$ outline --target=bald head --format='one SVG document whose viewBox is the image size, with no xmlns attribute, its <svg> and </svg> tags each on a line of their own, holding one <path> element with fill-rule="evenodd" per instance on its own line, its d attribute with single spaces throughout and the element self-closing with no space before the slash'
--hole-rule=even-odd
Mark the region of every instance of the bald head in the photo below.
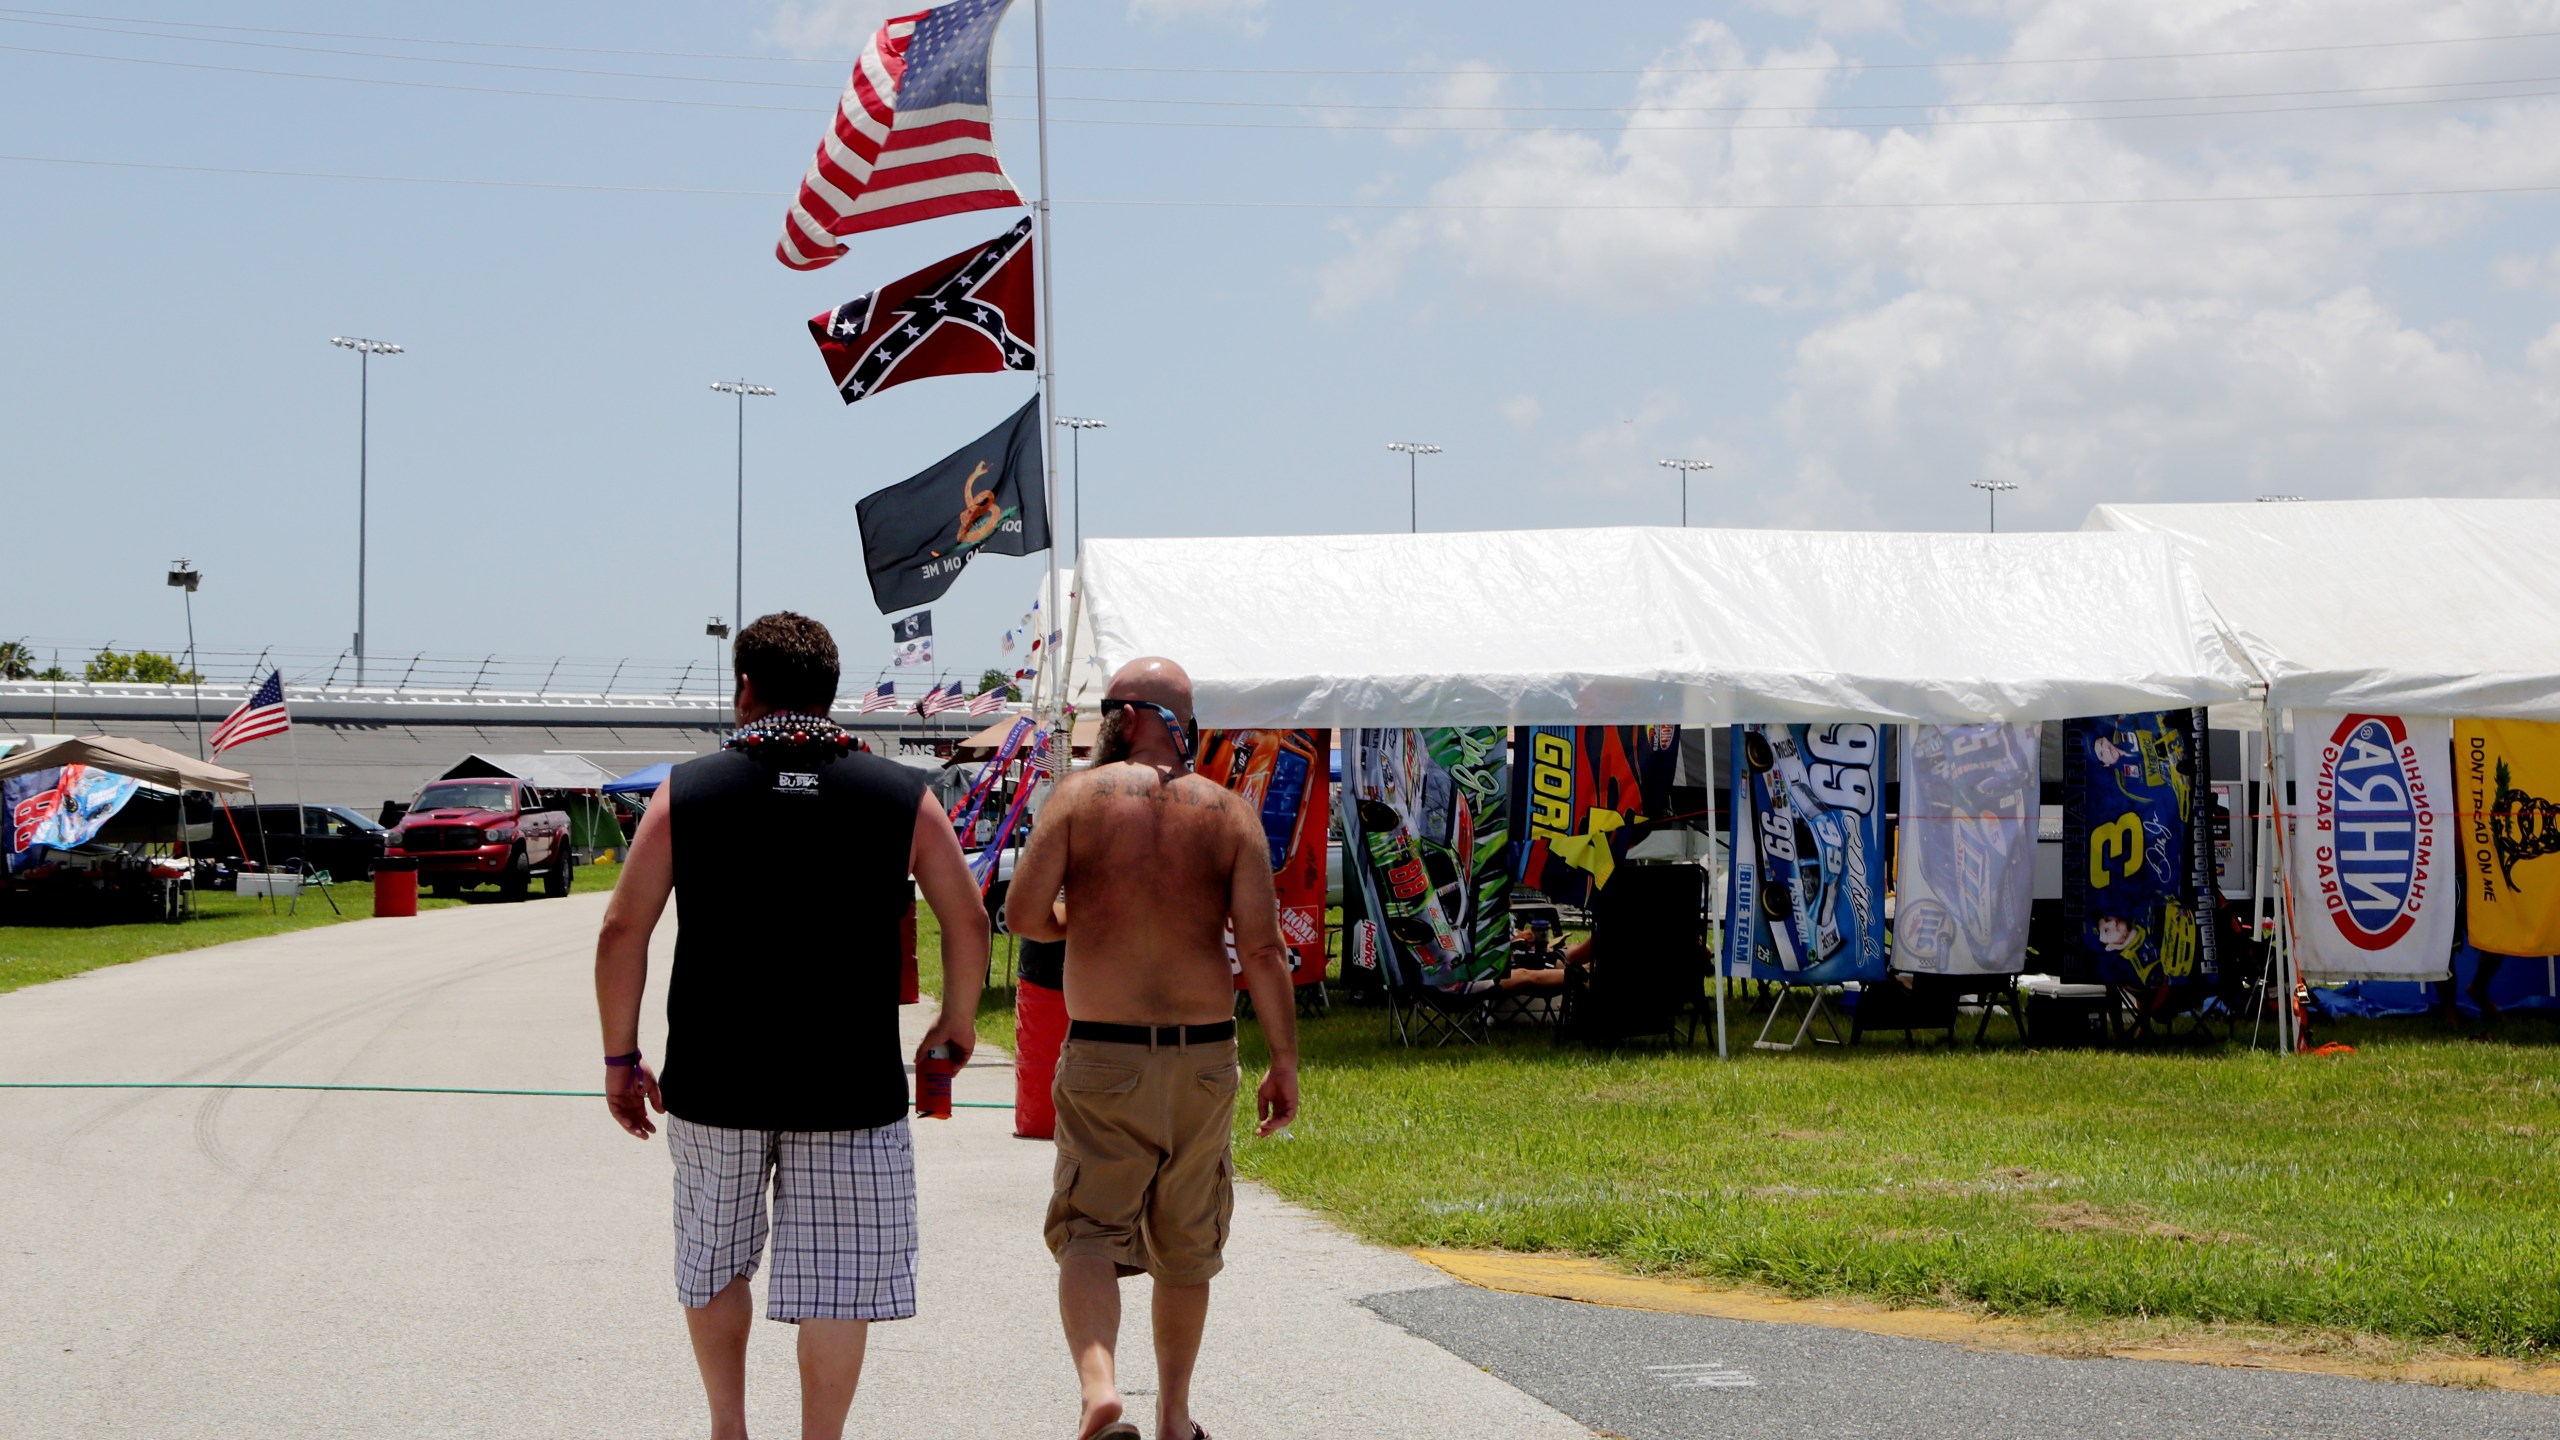
<svg viewBox="0 0 2560 1440">
<path fill-rule="evenodd" d="M 1107 687 L 1105 699 L 1161 707 L 1178 719 L 1180 735 L 1151 710 L 1135 707 L 1106 711 L 1096 750 L 1097 761 L 1107 764 L 1129 759 L 1159 766 L 1186 766 L 1193 722 L 1193 696 L 1190 678 L 1180 665 L 1169 659 L 1153 656 L 1137 658 L 1117 670 Z"/>
<path fill-rule="evenodd" d="M 1187 673 L 1178 663 L 1163 657 L 1148 656 L 1135 659 L 1122 666 L 1113 676 L 1106 692 L 1107 698 L 1140 700 L 1162 705 L 1188 720 L 1193 710 L 1192 683 Z"/>
</svg>

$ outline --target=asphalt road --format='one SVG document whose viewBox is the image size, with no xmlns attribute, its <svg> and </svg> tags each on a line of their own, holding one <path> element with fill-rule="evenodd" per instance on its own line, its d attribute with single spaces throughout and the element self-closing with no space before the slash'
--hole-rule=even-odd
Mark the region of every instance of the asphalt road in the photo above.
<svg viewBox="0 0 2560 1440">
<path fill-rule="evenodd" d="M 0 1091 L 0 1437 L 652 1437 L 702 1434 L 700 1393 L 672 1291 L 668 1160 L 664 1143 L 628 1139 L 592 1099 L 210 1090 Z M 585 1090 L 600 1082 L 589 960 L 602 897 L 574 897 L 363 922 L 170 956 L 0 996 L 0 1080 L 270 1081 Z M 1358 1306 L 1359 1296 L 1451 1281 L 1409 1257 L 1363 1245 L 1247 1186 L 1214 1307 L 1195 1408 L 1220 1440 L 1388 1433 L 1430 1440 L 1585 1440 L 1583 1426 Z M 1054 1314 L 1054 1268 L 1038 1236 L 1052 1168 L 1049 1145 L 1013 1139 L 1008 1110 L 967 1110 L 917 1127 L 924 1244 L 919 1318 L 876 1327 L 850 1434 L 972 1437 L 1070 1435 L 1075 1390 Z M 750 1348 L 750 1416 L 757 1434 L 797 1433 L 791 1328 L 759 1323 Z M 1152 1391 L 1144 1284 L 1127 1286 L 1125 1385 L 1141 1414 Z M 958 1098 L 1010 1100 L 1009 1071 L 964 1072 Z M 662 990 L 653 986 L 643 1047 L 660 1051 Z"/>
<path fill-rule="evenodd" d="M 1367 1307 L 1602 1433 L 1632 1440 L 1689 1440 L 1716 1434 L 1776 1440 L 1959 1435 L 1975 1440 L 2211 1440 L 2256 1436 L 2350 1440 L 2547 1440 L 2560 1434 L 2560 1398 L 2193 1365 L 2119 1360 L 2073 1360 L 1973 1350 L 1959 1345 L 1805 1326 L 1746 1322 L 1614 1308 L 1441 1285 L 1370 1297 Z"/>
</svg>

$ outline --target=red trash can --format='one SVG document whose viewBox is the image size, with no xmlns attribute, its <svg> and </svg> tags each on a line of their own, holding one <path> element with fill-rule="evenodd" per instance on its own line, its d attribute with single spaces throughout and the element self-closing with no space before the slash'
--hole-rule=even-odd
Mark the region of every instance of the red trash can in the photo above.
<svg viewBox="0 0 2560 1440">
<path fill-rule="evenodd" d="M 1016 1046 L 1014 1062 L 1017 1086 L 1015 1131 L 1018 1138 L 1053 1139 L 1055 1120 L 1053 1083 L 1068 1024 L 1062 991 L 1025 979 L 1019 982 L 1016 994 Z"/>
<path fill-rule="evenodd" d="M 382 857 L 375 861 L 373 883 L 373 913 L 375 917 L 415 917 L 418 912 L 418 863 L 413 857 Z"/>
</svg>

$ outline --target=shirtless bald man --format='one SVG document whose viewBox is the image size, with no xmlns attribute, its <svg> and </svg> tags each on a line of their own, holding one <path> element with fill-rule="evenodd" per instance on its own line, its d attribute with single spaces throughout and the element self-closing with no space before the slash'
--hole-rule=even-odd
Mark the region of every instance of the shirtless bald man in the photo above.
<svg viewBox="0 0 2560 1440">
<path fill-rule="evenodd" d="M 1156 1440 L 1207 1440 L 1189 1413 L 1190 1382 L 1233 1205 L 1231 1135 L 1239 1079 L 1228 930 L 1272 1058 L 1257 1095 L 1260 1136 L 1285 1128 L 1299 1111 L 1294 1000 L 1260 818 L 1226 788 L 1191 772 L 1193 730 L 1191 681 L 1174 661 L 1149 657 L 1122 667 L 1106 692 L 1095 768 L 1069 777 L 1048 803 L 1010 887 L 1006 921 L 1018 936 L 1065 942 L 1064 993 L 1070 1024 L 1055 1084 L 1057 1164 L 1045 1235 L 1060 1264 L 1060 1312 L 1082 1391 L 1079 1440 L 1140 1440 L 1115 1384 L 1121 1277 L 1151 1275 L 1158 1384 Z"/>
</svg>

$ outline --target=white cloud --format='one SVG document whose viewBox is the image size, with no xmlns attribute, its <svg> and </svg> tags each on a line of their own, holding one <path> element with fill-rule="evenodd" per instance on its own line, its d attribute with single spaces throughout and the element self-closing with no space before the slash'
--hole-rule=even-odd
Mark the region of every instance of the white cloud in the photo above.
<svg viewBox="0 0 2560 1440">
<path fill-rule="evenodd" d="M 1991 474 L 2021 479 L 2021 518 L 2069 525 L 2093 498 L 2237 493 L 2255 485 L 2313 494 L 2560 490 L 2560 340 L 2546 335 L 2517 367 L 2491 361 L 2464 342 L 2465 326 L 2408 321 L 2373 288 L 2385 257 L 2438 244 L 2482 223 L 2490 202 L 2430 200 L 2105 204 L 2128 197 L 2360 192 L 2549 183 L 2554 100 L 2072 124 L 1936 123 L 1889 129 L 1807 129 L 1804 107 L 1840 103 L 1857 78 L 1829 39 L 1753 53 L 1724 24 L 1698 22 L 1632 87 L 1630 119 L 1616 132 L 1524 131 L 1455 153 L 1426 197 L 1449 208 L 1344 229 L 1344 252 L 1317 273 L 1318 308 L 1333 312 L 1397 301 L 1423 263 L 1482 304 L 1579 303 L 1635 310 L 1722 301 L 1802 317 L 1784 395 L 1768 418 L 1795 446 L 1791 493 L 1762 503 L 1766 518 L 1809 524 L 1808 510 L 1860 524 L 1877 503 L 1927 513 L 1899 496 Z M 1993 55 L 2046 56 L 2259 49 L 2502 32 L 2560 22 L 2560 0 L 2412 5 L 2394 0 L 2151 0 L 1949 0 L 2010 31 Z M 2500 46 L 2434 45 L 2079 66 L 1948 67 L 1936 73 L 1937 122 L 1990 122 L 2071 112 L 2005 102 L 2052 95 L 2205 97 L 2097 111 L 2240 109 L 2444 94 L 2405 87 L 2323 99 L 2264 98 L 2268 92 L 2428 86 L 2513 73 Z M 2498 262 L 2505 284 L 2560 290 L 2560 251 Z M 1760 8 L 1813 15 L 1829 30 L 1890 7 L 1768 0 Z"/>
<path fill-rule="evenodd" d="M 1266 26 L 1262 16 L 1265 0 L 1130 0 L 1129 15 L 1132 20 L 1149 20 L 1159 24 L 1192 19 L 1204 19 L 1229 23 L 1249 36 L 1259 36 Z"/>
<path fill-rule="evenodd" d="M 2536 290 L 2560 294 L 2560 246 L 2544 254 L 2515 255 L 2503 257 L 2494 263 L 2493 272 L 2501 283 L 2511 289 Z"/>
<path fill-rule="evenodd" d="M 1517 429 L 1526 432 L 1535 426 L 1543 413 L 1543 406 L 1535 395 L 1522 394 L 1510 397 L 1502 401 L 1499 408 L 1505 419 Z"/>
<path fill-rule="evenodd" d="M 897 0 L 784 0 L 769 23 L 757 34 L 760 41 L 798 54 L 841 58 L 850 63 L 886 19 L 910 11 L 915 7 Z"/>
</svg>

